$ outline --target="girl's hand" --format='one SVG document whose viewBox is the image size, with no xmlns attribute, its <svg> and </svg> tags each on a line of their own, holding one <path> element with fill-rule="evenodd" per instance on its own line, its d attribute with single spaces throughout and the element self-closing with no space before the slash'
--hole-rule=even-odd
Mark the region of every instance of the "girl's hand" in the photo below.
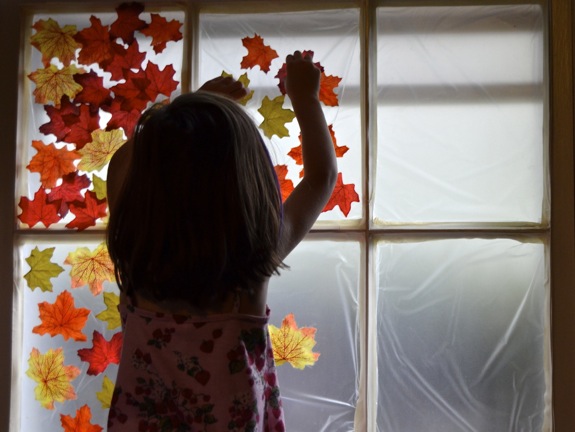
<svg viewBox="0 0 575 432">
<path fill-rule="evenodd" d="M 236 80 L 231 77 L 225 77 L 219 76 L 208 81 L 201 86 L 198 90 L 211 92 L 219 94 L 230 98 L 234 100 L 238 100 L 242 98 L 248 94 L 247 90 L 242 83 Z"/>
<path fill-rule="evenodd" d="M 309 54 L 304 57 L 300 51 L 295 51 L 293 55 L 286 56 L 286 66 L 287 72 L 286 83 L 286 91 L 292 102 L 296 106 L 300 101 L 305 103 L 311 99 L 319 99 L 320 77 L 321 73 L 320 69 L 315 66 L 313 62 L 313 55 Z"/>
</svg>

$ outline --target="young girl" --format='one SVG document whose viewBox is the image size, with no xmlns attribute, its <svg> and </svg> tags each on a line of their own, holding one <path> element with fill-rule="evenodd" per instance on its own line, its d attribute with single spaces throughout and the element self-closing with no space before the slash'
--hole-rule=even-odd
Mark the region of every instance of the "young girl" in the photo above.
<svg viewBox="0 0 575 432">
<path fill-rule="evenodd" d="M 132 140 L 118 151 L 110 163 L 108 175 L 108 195 L 110 210 L 107 241 L 121 291 L 120 309 L 123 317 L 123 349 L 108 422 L 108 431 L 284 431 L 284 420 L 268 330 L 267 288 L 270 276 L 283 266 L 283 260 L 308 232 L 331 195 L 337 174 L 333 145 L 318 98 L 320 73 L 309 58 L 297 51 L 287 57 L 286 89 L 301 129 L 305 175 L 283 206 L 273 166 L 256 126 L 240 105 L 233 101 L 247 94 L 240 83 L 229 78 L 215 78 L 196 92 L 179 96 L 167 105 L 148 110 L 140 120 Z"/>
</svg>

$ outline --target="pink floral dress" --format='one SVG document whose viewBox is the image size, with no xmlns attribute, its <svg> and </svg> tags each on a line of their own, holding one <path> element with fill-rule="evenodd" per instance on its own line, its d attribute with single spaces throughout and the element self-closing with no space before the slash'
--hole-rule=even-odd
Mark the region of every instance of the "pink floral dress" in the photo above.
<svg viewBox="0 0 575 432">
<path fill-rule="evenodd" d="M 270 310 L 265 316 L 251 316 L 235 313 L 194 317 L 156 313 L 140 309 L 130 305 L 120 305 L 123 321 L 124 345 L 108 420 L 108 432 L 184 432 L 201 432 L 243 431 L 280 432 L 285 431 L 283 414 L 272 350 L 267 325 Z"/>
</svg>

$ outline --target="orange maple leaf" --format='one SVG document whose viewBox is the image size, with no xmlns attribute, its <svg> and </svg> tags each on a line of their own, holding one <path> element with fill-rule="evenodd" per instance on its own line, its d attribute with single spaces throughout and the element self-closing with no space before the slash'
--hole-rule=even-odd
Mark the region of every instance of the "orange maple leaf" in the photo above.
<svg viewBox="0 0 575 432">
<path fill-rule="evenodd" d="M 70 173 L 76 171 L 74 160 L 78 159 L 82 156 L 75 151 L 69 151 L 64 147 L 59 149 L 55 147 L 53 143 L 47 145 L 39 140 L 32 140 L 32 147 L 37 150 L 37 154 L 33 156 L 29 164 L 26 168 L 33 172 L 40 173 L 40 180 L 44 188 L 52 188 L 56 186 L 57 180 Z"/>
<path fill-rule="evenodd" d="M 34 327 L 31 332 L 41 335 L 48 333 L 53 337 L 59 334 L 63 336 L 64 340 L 72 338 L 76 341 L 86 341 L 86 337 L 82 332 L 90 313 L 89 309 L 75 307 L 72 295 L 67 291 L 63 291 L 57 298 L 54 304 L 43 302 L 39 304 L 39 314 L 42 324 Z"/>
<path fill-rule="evenodd" d="M 151 44 L 156 54 L 161 53 L 167 45 L 167 42 L 173 41 L 174 42 L 182 39 L 182 34 L 179 30 L 182 24 L 175 19 L 168 22 L 165 18 L 158 14 L 152 13 L 151 16 L 151 21 L 148 27 L 141 29 L 140 32 L 147 36 L 152 37 L 152 42 Z"/>
<path fill-rule="evenodd" d="M 76 410 L 76 417 L 74 418 L 68 415 L 61 414 L 60 417 L 61 424 L 65 432 L 100 432 L 104 429 L 98 425 L 94 425 L 90 422 L 92 415 L 90 407 L 87 405 L 83 405 L 80 409 Z"/>
<path fill-rule="evenodd" d="M 77 351 L 78 355 L 82 361 L 90 363 L 87 372 L 88 375 L 98 375 L 106 369 L 110 363 L 119 364 L 121 352 L 123 337 L 121 332 L 116 332 L 108 342 L 102 334 L 95 330 L 93 331 L 93 344 L 92 348 L 81 349 Z"/>
<path fill-rule="evenodd" d="M 72 288 L 77 288 L 88 284 L 93 295 L 97 295 L 101 293 L 104 281 L 115 281 L 114 267 L 109 255 L 105 243 L 101 243 L 93 252 L 86 247 L 81 247 L 70 253 L 68 255 L 64 263 L 73 266 L 70 272 Z"/>
<path fill-rule="evenodd" d="M 76 25 L 67 25 L 61 28 L 57 22 L 50 17 L 47 21 L 41 20 L 38 21 L 32 26 L 37 32 L 30 38 L 31 44 L 39 50 L 42 54 L 42 59 L 44 66 L 48 66 L 53 58 L 58 58 L 66 67 L 76 56 L 76 49 L 82 46 L 75 41 L 74 36 L 77 32 Z"/>
<path fill-rule="evenodd" d="M 277 165 L 274 167 L 279 181 L 282 198 L 284 202 L 294 189 L 294 186 L 292 181 L 286 178 L 288 171 L 287 165 Z"/>
<path fill-rule="evenodd" d="M 241 68 L 254 68 L 257 64 L 264 73 L 269 72 L 272 60 L 278 57 L 277 52 L 269 46 L 264 45 L 263 39 L 257 33 L 252 37 L 246 37 L 242 39 L 242 44 L 248 49 L 248 54 L 244 56 L 241 62 Z"/>
<path fill-rule="evenodd" d="M 82 86 L 77 83 L 74 79 L 74 74 L 84 73 L 84 70 L 78 68 L 74 65 L 65 66 L 63 69 L 59 69 L 51 63 L 48 67 L 36 70 L 27 76 L 36 84 L 36 88 L 33 92 L 36 103 L 44 105 L 53 102 L 56 107 L 59 107 L 63 96 L 65 95 L 72 99 L 82 90 Z"/>
<path fill-rule="evenodd" d="M 45 409 L 54 409 L 54 402 L 61 402 L 76 399 L 76 395 L 73 386 L 69 383 L 80 374 L 80 369 L 72 365 L 64 366 L 64 356 L 62 348 L 50 349 L 45 354 L 41 354 L 37 348 L 33 348 L 28 361 L 29 367 L 25 374 L 38 383 L 35 389 L 35 397 Z"/>
<path fill-rule="evenodd" d="M 338 146 L 334 130 L 333 129 L 333 125 L 329 125 L 328 127 L 330 134 L 334 147 L 336 157 L 340 158 L 350 149 L 346 146 Z M 298 137 L 299 139 L 300 145 L 296 147 L 292 148 L 288 154 L 288 156 L 292 157 L 298 165 L 303 165 L 302 145 L 301 144 L 302 140 L 301 133 Z"/>
<path fill-rule="evenodd" d="M 343 184 L 342 173 L 338 173 L 337 181 L 332 195 L 323 210 L 323 212 L 331 210 L 337 206 L 339 206 L 344 215 L 347 216 L 350 211 L 352 202 L 359 202 L 359 196 L 355 190 L 355 184 Z"/>
<path fill-rule="evenodd" d="M 320 81 L 319 99 L 327 106 L 339 106 L 338 95 L 333 91 L 339 84 L 342 78 L 335 76 L 330 75 L 328 76 L 322 71 Z"/>
<path fill-rule="evenodd" d="M 293 314 L 289 314 L 283 319 L 280 329 L 270 324 L 269 327 L 270 337 L 275 361 L 278 366 L 287 362 L 291 364 L 294 368 L 302 369 L 306 366 L 313 366 L 321 354 L 312 352 L 313 347 L 316 345 L 315 336 L 317 329 L 312 327 L 304 327 L 298 328 Z"/>
</svg>

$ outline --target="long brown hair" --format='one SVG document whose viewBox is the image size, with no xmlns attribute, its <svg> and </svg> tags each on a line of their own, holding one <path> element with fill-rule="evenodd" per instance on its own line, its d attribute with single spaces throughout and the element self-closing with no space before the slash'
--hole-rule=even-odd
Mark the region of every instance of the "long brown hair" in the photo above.
<svg viewBox="0 0 575 432">
<path fill-rule="evenodd" d="M 248 289 L 251 282 L 261 282 L 283 266 L 277 252 L 281 222 L 281 201 L 274 169 L 261 137 L 253 121 L 237 103 L 217 95 L 200 91 L 179 96 L 168 105 L 150 108 L 140 119 L 133 138 L 132 159 L 114 210 L 110 215 L 107 234 L 108 247 L 120 288 L 127 293 L 137 292 L 150 300 L 184 300 L 195 306 L 206 307 L 222 300 L 231 289 Z"/>
</svg>

